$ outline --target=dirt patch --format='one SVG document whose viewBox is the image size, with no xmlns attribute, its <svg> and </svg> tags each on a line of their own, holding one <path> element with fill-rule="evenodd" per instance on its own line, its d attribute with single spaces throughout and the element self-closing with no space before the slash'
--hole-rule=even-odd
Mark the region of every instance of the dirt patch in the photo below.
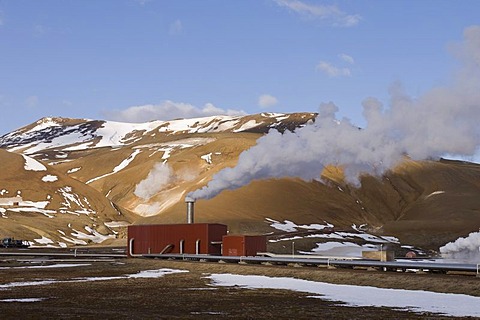
<svg viewBox="0 0 480 320">
<path fill-rule="evenodd" d="M 343 306 L 333 302 L 310 298 L 308 294 L 284 290 L 251 290 L 238 287 L 213 287 L 205 277 L 213 273 L 225 273 L 290 277 L 341 284 L 370 285 L 378 287 L 427 290 L 441 292 L 462 293 L 480 296 L 479 280 L 473 277 L 449 275 L 413 275 L 355 270 L 312 268 L 296 268 L 281 266 L 244 265 L 140 259 L 128 259 L 105 262 L 74 262 L 88 265 L 68 268 L 20 268 L 31 264 L 5 259 L 0 262 L 0 299 L 43 299 L 37 302 L 0 302 L 3 319 L 36 319 L 40 318 L 75 319 L 208 319 L 214 318 L 223 319 L 301 319 L 324 318 L 347 319 L 443 319 L 438 315 L 414 313 L 383 308 Z M 160 278 L 129 278 L 125 276 L 144 270 L 157 270 L 163 268 L 186 270 L 190 272 L 166 275 Z M 42 280 L 52 282 L 48 284 L 8 287 L 6 284 Z M 90 277 L 120 277 L 104 281 L 77 281 Z"/>
</svg>

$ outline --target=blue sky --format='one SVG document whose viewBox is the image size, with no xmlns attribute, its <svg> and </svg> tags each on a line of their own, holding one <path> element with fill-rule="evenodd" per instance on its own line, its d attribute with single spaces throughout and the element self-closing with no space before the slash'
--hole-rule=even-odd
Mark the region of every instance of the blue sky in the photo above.
<svg viewBox="0 0 480 320">
<path fill-rule="evenodd" d="M 363 1 L 355 0 L 320 1 L 316 0 L 171 0 L 82 0 L 0 0 L 0 135 L 47 116 L 138 121 L 208 115 L 217 113 L 234 114 L 242 113 L 316 111 L 322 102 L 333 102 L 340 108 L 338 116 L 350 118 L 357 125 L 363 125 L 362 100 L 373 96 L 389 106 L 389 88 L 395 83 L 401 83 L 409 95 L 417 97 L 437 86 L 448 85 L 457 64 L 451 47 L 462 40 L 465 27 L 480 24 L 480 1 L 418 0 Z"/>
</svg>

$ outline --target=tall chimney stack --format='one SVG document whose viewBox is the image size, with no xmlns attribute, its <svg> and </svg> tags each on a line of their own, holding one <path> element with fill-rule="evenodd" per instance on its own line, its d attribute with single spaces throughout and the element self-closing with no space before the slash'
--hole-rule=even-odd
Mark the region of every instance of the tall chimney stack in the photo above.
<svg viewBox="0 0 480 320">
<path fill-rule="evenodd" d="M 187 205 L 187 223 L 189 224 L 193 224 L 194 222 L 194 207 L 195 199 L 192 198 L 188 196 L 185 199 L 185 201 Z"/>
</svg>

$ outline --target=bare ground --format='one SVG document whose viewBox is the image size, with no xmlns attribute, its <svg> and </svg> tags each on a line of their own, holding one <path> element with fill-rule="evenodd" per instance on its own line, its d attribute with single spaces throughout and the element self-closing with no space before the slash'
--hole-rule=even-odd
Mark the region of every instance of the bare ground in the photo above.
<svg viewBox="0 0 480 320">
<path fill-rule="evenodd" d="M 380 287 L 427 290 L 441 292 L 461 293 L 480 296 L 480 280 L 472 276 L 454 275 L 408 274 L 345 269 L 329 270 L 321 268 L 297 268 L 282 266 L 243 265 L 142 259 L 125 259 L 108 262 L 93 262 L 87 266 L 67 268 L 40 269 L 4 267 L 25 266 L 25 262 L 2 258 L 0 264 L 0 300 L 11 299 L 40 298 L 45 299 L 37 302 L 0 302 L 1 319 L 198 319 L 315 319 L 447 319 L 436 314 L 421 314 L 384 308 L 343 306 L 337 303 L 311 298 L 307 294 L 284 290 L 253 290 L 236 287 L 212 287 L 204 276 L 214 273 L 227 273 L 293 277 L 311 280 L 342 284 L 369 285 Z M 105 281 L 78 282 L 68 281 L 76 278 L 93 277 L 111 277 L 137 273 L 142 270 L 155 270 L 162 268 L 182 269 L 190 272 L 169 275 L 153 279 L 121 279 Z M 59 282 L 43 285 L 2 288 L 3 284 L 54 279 Z"/>
</svg>

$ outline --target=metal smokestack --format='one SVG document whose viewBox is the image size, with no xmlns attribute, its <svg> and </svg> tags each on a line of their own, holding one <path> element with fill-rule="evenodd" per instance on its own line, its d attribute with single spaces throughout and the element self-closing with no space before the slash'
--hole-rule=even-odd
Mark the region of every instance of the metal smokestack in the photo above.
<svg viewBox="0 0 480 320">
<path fill-rule="evenodd" d="M 185 199 L 185 201 L 187 205 L 187 223 L 189 224 L 193 224 L 194 222 L 194 207 L 195 199 L 192 198 L 188 196 Z"/>
</svg>

